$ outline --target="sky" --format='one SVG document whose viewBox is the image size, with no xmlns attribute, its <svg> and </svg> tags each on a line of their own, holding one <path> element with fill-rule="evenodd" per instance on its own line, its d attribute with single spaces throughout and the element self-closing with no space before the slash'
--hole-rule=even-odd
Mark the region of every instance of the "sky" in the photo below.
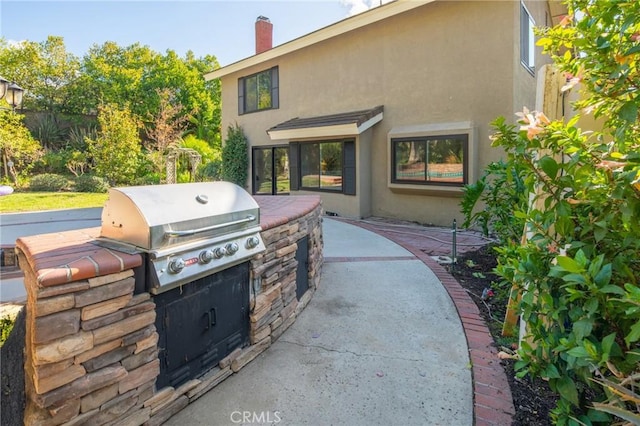
<svg viewBox="0 0 640 426">
<path fill-rule="evenodd" d="M 182 56 L 190 50 L 198 57 L 214 55 L 222 67 L 255 54 L 254 24 L 258 16 L 266 16 L 273 25 L 273 46 L 277 46 L 388 1 L 384 0 L 213 0 L 191 1 L 187 0 L 99 1 L 88 0 L 62 1 L 0 0 L 0 36 L 11 43 L 26 40 L 38 42 L 45 41 L 48 35 L 62 36 L 67 50 L 81 58 L 92 45 L 112 41 L 123 47 L 139 42 L 157 52 L 165 53 L 169 48 Z"/>
</svg>

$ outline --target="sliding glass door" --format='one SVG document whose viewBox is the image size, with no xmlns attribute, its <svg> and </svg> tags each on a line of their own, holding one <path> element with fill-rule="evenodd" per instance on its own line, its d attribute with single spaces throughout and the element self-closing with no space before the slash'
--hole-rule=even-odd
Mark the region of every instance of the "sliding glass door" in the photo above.
<svg viewBox="0 0 640 426">
<path fill-rule="evenodd" d="M 286 146 L 262 147 L 254 147 L 252 151 L 253 165 L 252 163 L 253 187 L 253 193 L 260 195 L 278 195 L 289 194 L 290 189 L 289 184 L 289 157 L 288 152 L 289 148 Z"/>
</svg>

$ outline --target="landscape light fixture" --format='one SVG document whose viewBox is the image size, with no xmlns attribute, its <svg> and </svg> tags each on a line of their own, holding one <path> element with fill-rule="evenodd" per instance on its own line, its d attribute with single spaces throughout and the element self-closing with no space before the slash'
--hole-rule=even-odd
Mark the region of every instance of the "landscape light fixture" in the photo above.
<svg viewBox="0 0 640 426">
<path fill-rule="evenodd" d="M 21 104 L 24 91 L 24 89 L 18 86 L 14 81 L 7 86 L 5 97 L 7 102 L 11 105 L 13 110 Z"/>
<path fill-rule="evenodd" d="M 8 86 L 10 82 L 2 77 L 0 75 L 0 100 L 3 99 L 6 93 Z"/>
</svg>

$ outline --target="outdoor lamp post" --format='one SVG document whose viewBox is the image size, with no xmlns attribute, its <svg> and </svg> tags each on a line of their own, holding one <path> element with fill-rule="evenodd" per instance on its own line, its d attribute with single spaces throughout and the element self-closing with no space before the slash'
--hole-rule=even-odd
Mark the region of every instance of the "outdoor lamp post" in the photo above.
<svg viewBox="0 0 640 426">
<path fill-rule="evenodd" d="M 4 98 L 5 94 L 6 94 L 7 88 L 10 82 L 2 77 L 0 75 L 0 100 Z"/>
<path fill-rule="evenodd" d="M 12 106 L 12 110 L 15 111 L 15 108 L 21 105 L 24 89 L 19 86 L 14 82 L 11 82 L 7 87 L 5 96 L 8 103 Z"/>
<path fill-rule="evenodd" d="M 0 100 L 5 99 L 12 108 L 12 112 L 15 112 L 16 107 L 21 106 L 24 90 L 14 82 L 10 82 L 2 77 L 0 77 Z M 6 152 L 3 148 L 2 156 L 2 160 L 4 164 L 4 175 L 7 176 L 11 174 L 17 186 L 17 177 L 13 168 L 13 163 L 7 157 Z"/>
</svg>

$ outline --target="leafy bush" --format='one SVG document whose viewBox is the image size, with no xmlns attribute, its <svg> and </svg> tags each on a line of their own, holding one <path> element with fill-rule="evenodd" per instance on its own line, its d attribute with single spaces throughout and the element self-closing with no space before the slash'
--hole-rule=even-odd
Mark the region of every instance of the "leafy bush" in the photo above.
<svg viewBox="0 0 640 426">
<path fill-rule="evenodd" d="M 12 330 L 14 325 L 14 322 L 10 317 L 7 316 L 0 318 L 0 347 L 7 340 Z"/>
<path fill-rule="evenodd" d="M 220 160 L 221 158 L 221 153 L 219 149 L 214 148 L 207 142 L 205 140 L 199 139 L 195 136 L 190 134 L 183 138 L 181 145 L 183 147 L 192 149 L 198 152 L 201 156 L 201 163 L 204 164 L 211 162 L 209 161 Z"/>
<path fill-rule="evenodd" d="M 104 193 L 108 191 L 109 186 L 106 180 L 100 177 L 91 175 L 81 175 L 76 178 L 74 187 L 76 192 Z"/>
<path fill-rule="evenodd" d="M 132 183 L 134 185 L 140 186 L 141 185 L 153 185 L 160 184 L 161 182 L 161 178 L 160 174 L 156 173 L 148 173 L 141 176 L 136 177 Z"/>
<path fill-rule="evenodd" d="M 29 185 L 30 190 L 34 191 L 51 192 L 56 192 L 61 191 L 69 187 L 69 182 L 67 178 L 61 175 L 48 173 L 34 176 L 31 179 Z"/>
<path fill-rule="evenodd" d="M 222 152 L 222 178 L 226 181 L 232 182 L 246 189 L 248 177 L 249 158 L 248 153 L 248 142 L 241 127 L 237 124 L 234 126 L 229 126 L 226 140 Z"/>
<path fill-rule="evenodd" d="M 13 112 L 0 109 L 0 150 L 5 161 L 11 161 L 14 165 L 8 169 L 9 176 L 3 176 L 3 179 L 10 177 L 16 186 L 21 178 L 26 177 L 33 166 L 35 161 L 42 155 L 42 148 L 38 141 L 35 140 L 23 123 L 24 116 Z M 4 167 L 0 171 L 4 172 Z"/>
<path fill-rule="evenodd" d="M 562 398 L 554 413 L 556 423 L 564 424 L 575 417 L 586 424 L 607 419 L 607 415 L 588 409 L 585 394 L 594 392 L 592 378 L 595 369 L 605 369 L 610 365 L 622 374 L 632 374 L 640 361 L 640 289 L 636 278 L 640 276 L 640 262 L 637 257 L 640 247 L 640 230 L 636 225 L 640 215 L 640 200 L 633 183 L 640 169 L 640 154 L 614 151 L 575 128 L 575 120 L 565 124 L 558 122 L 547 123 L 541 114 L 531 113 L 523 123 L 525 127 L 538 129 L 536 134 L 527 136 L 526 129 L 516 133 L 512 126 L 500 125 L 494 143 L 507 149 L 509 161 L 524 167 L 527 192 L 536 194 L 528 211 L 515 211 L 514 215 L 524 218 L 527 224 L 528 240 L 520 246 L 502 249 L 497 271 L 503 278 L 517 286 L 521 295 L 520 309 L 527 328 L 527 336 L 521 343 L 520 354 L 522 359 L 516 366 L 521 376 L 527 373 L 537 375 L 549 381 L 550 386 Z M 623 166 L 611 168 L 611 158 L 622 158 L 631 161 Z M 599 398 L 604 398 L 604 392 L 600 391 Z"/>
<path fill-rule="evenodd" d="M 207 163 L 203 165 L 199 168 L 198 172 L 197 181 L 217 181 L 222 179 L 222 160 L 215 160 Z"/>
<path fill-rule="evenodd" d="M 464 193 L 461 203 L 461 210 L 465 217 L 465 221 L 462 226 L 467 227 L 474 225 L 479 226 L 485 235 L 494 234 L 501 244 L 515 243 L 520 241 L 524 227 L 524 221 L 521 215 L 514 215 L 514 211 L 526 211 L 528 204 L 528 199 L 523 178 L 523 169 L 517 164 L 507 163 L 501 160 L 488 165 L 480 179 L 475 183 L 464 187 Z M 479 204 L 483 204 L 483 208 L 474 211 Z M 504 125 L 504 123 L 497 121 L 493 125 Z"/>
<path fill-rule="evenodd" d="M 51 114 L 47 114 L 38 116 L 31 131 L 37 140 L 39 140 L 43 147 L 50 149 L 58 149 L 63 148 L 63 142 L 66 136 L 66 132 L 61 128 L 55 117 Z"/>
<path fill-rule="evenodd" d="M 48 173 L 61 174 L 66 173 L 67 169 L 66 164 L 68 157 L 67 153 L 64 151 L 48 151 L 37 161 L 33 164 L 33 173 Z"/>
<path fill-rule="evenodd" d="M 73 175 L 77 177 L 83 175 L 90 166 L 88 157 L 85 151 L 69 149 L 64 151 L 66 158 L 65 164 L 68 171 L 70 171 Z"/>
<path fill-rule="evenodd" d="M 602 130 L 594 133 L 584 132 L 577 127 L 579 116 L 566 123 L 548 120 L 542 112 L 523 111 L 519 129 L 506 125 L 502 118 L 493 123 L 497 130 L 493 145 L 505 148 L 507 168 L 520 168 L 526 194 L 533 194 L 528 209 L 515 208 L 512 214 L 525 222 L 526 243 L 501 246 L 497 273 L 519 289 L 521 318 L 526 324 L 526 332 L 519 349 L 520 360 L 516 365 L 519 377 L 530 374 L 547 380 L 561 398 L 552 415 L 554 423 L 564 425 L 617 423 L 613 416 L 640 425 L 638 386 L 640 357 L 640 226 L 640 98 L 637 93 L 640 82 L 640 2 L 595 2 L 568 0 L 570 15 L 554 28 L 540 33 L 540 44 L 553 58 L 558 68 L 568 74 L 565 90 L 581 83 L 585 95 L 574 107 L 604 119 Z M 506 191 L 515 190 L 514 182 L 506 182 Z"/>
<path fill-rule="evenodd" d="M 120 109 L 113 105 L 104 105 L 99 109 L 98 118 L 100 129 L 95 140 L 87 139 L 90 153 L 93 157 L 96 175 L 103 177 L 112 185 L 121 185 L 131 184 L 135 179 L 141 155 L 141 144 L 139 135 L 140 123 L 128 109 Z"/>
<path fill-rule="evenodd" d="M 94 125 L 90 125 L 86 127 L 75 126 L 70 129 L 68 135 L 68 139 L 67 143 L 69 148 L 82 151 L 87 149 L 87 140 L 95 140 L 97 136 L 97 129 Z"/>
</svg>

